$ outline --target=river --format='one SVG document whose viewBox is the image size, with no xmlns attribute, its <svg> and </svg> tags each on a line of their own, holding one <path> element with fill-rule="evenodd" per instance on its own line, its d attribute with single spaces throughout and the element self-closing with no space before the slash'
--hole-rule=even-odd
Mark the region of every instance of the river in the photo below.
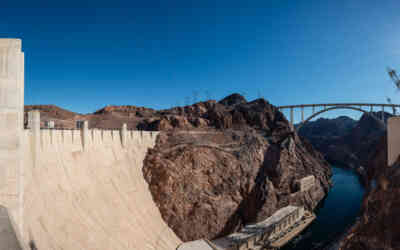
<svg viewBox="0 0 400 250">
<path fill-rule="evenodd" d="M 327 195 L 314 211 L 317 217 L 311 225 L 282 249 L 286 250 L 293 249 L 300 250 L 323 249 L 328 249 L 332 248 L 332 244 L 337 240 L 339 236 L 355 222 L 359 213 L 363 195 L 365 190 L 361 184 L 358 175 L 353 171 L 335 167 L 332 167 L 333 177 L 332 175 L 333 186 Z"/>
</svg>

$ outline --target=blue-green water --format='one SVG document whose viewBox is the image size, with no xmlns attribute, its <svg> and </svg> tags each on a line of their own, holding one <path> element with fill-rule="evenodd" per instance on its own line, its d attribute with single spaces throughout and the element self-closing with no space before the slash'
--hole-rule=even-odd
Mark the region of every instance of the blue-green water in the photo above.
<svg viewBox="0 0 400 250">
<path fill-rule="evenodd" d="M 317 217 L 311 225 L 297 237 L 284 247 L 285 250 L 294 249 L 302 250 L 319 249 L 329 249 L 342 233 L 346 231 L 355 221 L 359 213 L 363 195 L 365 191 L 360 182 L 357 174 L 349 170 L 345 170 L 340 168 L 332 167 L 333 174 L 332 178 L 333 186 L 328 194 L 315 211 Z"/>
</svg>

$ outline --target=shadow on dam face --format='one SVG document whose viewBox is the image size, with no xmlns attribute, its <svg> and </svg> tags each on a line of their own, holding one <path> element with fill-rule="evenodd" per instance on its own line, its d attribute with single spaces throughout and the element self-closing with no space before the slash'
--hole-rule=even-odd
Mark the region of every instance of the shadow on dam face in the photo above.
<svg viewBox="0 0 400 250">
<path fill-rule="evenodd" d="M 0 250 L 22 250 L 18 239 L 15 231 L 15 227 L 14 227 L 8 212 L 7 208 L 3 206 L 0 206 Z"/>
<path fill-rule="evenodd" d="M 156 132 L 127 131 L 125 146 L 122 145 L 118 130 L 112 131 L 93 130 L 86 139 L 84 148 L 81 138 L 86 132 L 78 130 L 42 130 L 37 131 L 25 130 L 23 134 L 24 170 L 24 190 L 23 211 L 24 227 L 23 236 L 24 242 L 34 242 L 36 248 L 40 250 L 47 249 L 116 249 L 141 249 L 166 250 L 175 249 L 181 242 L 163 220 L 158 208 L 154 202 L 151 194 L 142 172 L 142 165 L 148 149 L 155 146 Z"/>
</svg>

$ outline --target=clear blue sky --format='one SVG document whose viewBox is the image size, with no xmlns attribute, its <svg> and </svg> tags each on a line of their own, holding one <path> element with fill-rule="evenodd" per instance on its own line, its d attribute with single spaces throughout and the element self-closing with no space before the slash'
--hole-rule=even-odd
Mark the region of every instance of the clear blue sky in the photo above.
<svg viewBox="0 0 400 250">
<path fill-rule="evenodd" d="M 95 0 L 43 1 L 21 0 L 2 2 L 0 10 L 0 37 L 17 37 L 23 39 L 23 46 L 26 56 L 26 104 L 53 104 L 82 113 L 91 112 L 108 104 L 145 106 L 158 109 L 185 104 L 185 97 L 193 95 L 193 91 L 200 92 L 199 99 L 204 99 L 205 91 L 209 91 L 214 99 L 219 99 L 233 92 L 245 93 L 249 100 L 258 98 L 258 93 L 275 105 L 333 102 L 386 102 L 386 96 L 391 97 L 393 102 L 400 103 L 400 93 L 396 92 L 386 72 L 387 65 L 400 69 L 400 2 L 395 0 L 382 1 L 370 0 L 298 0 L 273 0 L 251 1 L 216 0 L 145 1 Z"/>
</svg>

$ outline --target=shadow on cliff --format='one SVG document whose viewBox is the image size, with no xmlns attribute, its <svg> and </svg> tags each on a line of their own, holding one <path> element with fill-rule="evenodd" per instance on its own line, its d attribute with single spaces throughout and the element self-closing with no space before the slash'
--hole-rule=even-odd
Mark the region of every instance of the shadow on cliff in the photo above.
<svg viewBox="0 0 400 250">
<path fill-rule="evenodd" d="M 238 230 L 243 226 L 250 223 L 256 222 L 259 217 L 259 214 L 262 210 L 269 197 L 276 194 L 271 194 L 268 188 L 268 181 L 271 179 L 275 186 L 279 185 L 279 175 L 275 170 L 277 169 L 280 159 L 280 148 L 279 144 L 274 144 L 269 146 L 264 155 L 264 159 L 258 170 L 253 187 L 249 193 L 243 193 L 247 191 L 241 190 L 243 198 L 235 212 L 230 217 L 225 225 L 215 238 L 219 238 L 230 234 Z M 250 186 L 251 180 L 247 179 L 244 186 Z M 274 204 L 271 211 L 275 209 L 276 203 L 276 199 L 273 199 Z"/>
</svg>

